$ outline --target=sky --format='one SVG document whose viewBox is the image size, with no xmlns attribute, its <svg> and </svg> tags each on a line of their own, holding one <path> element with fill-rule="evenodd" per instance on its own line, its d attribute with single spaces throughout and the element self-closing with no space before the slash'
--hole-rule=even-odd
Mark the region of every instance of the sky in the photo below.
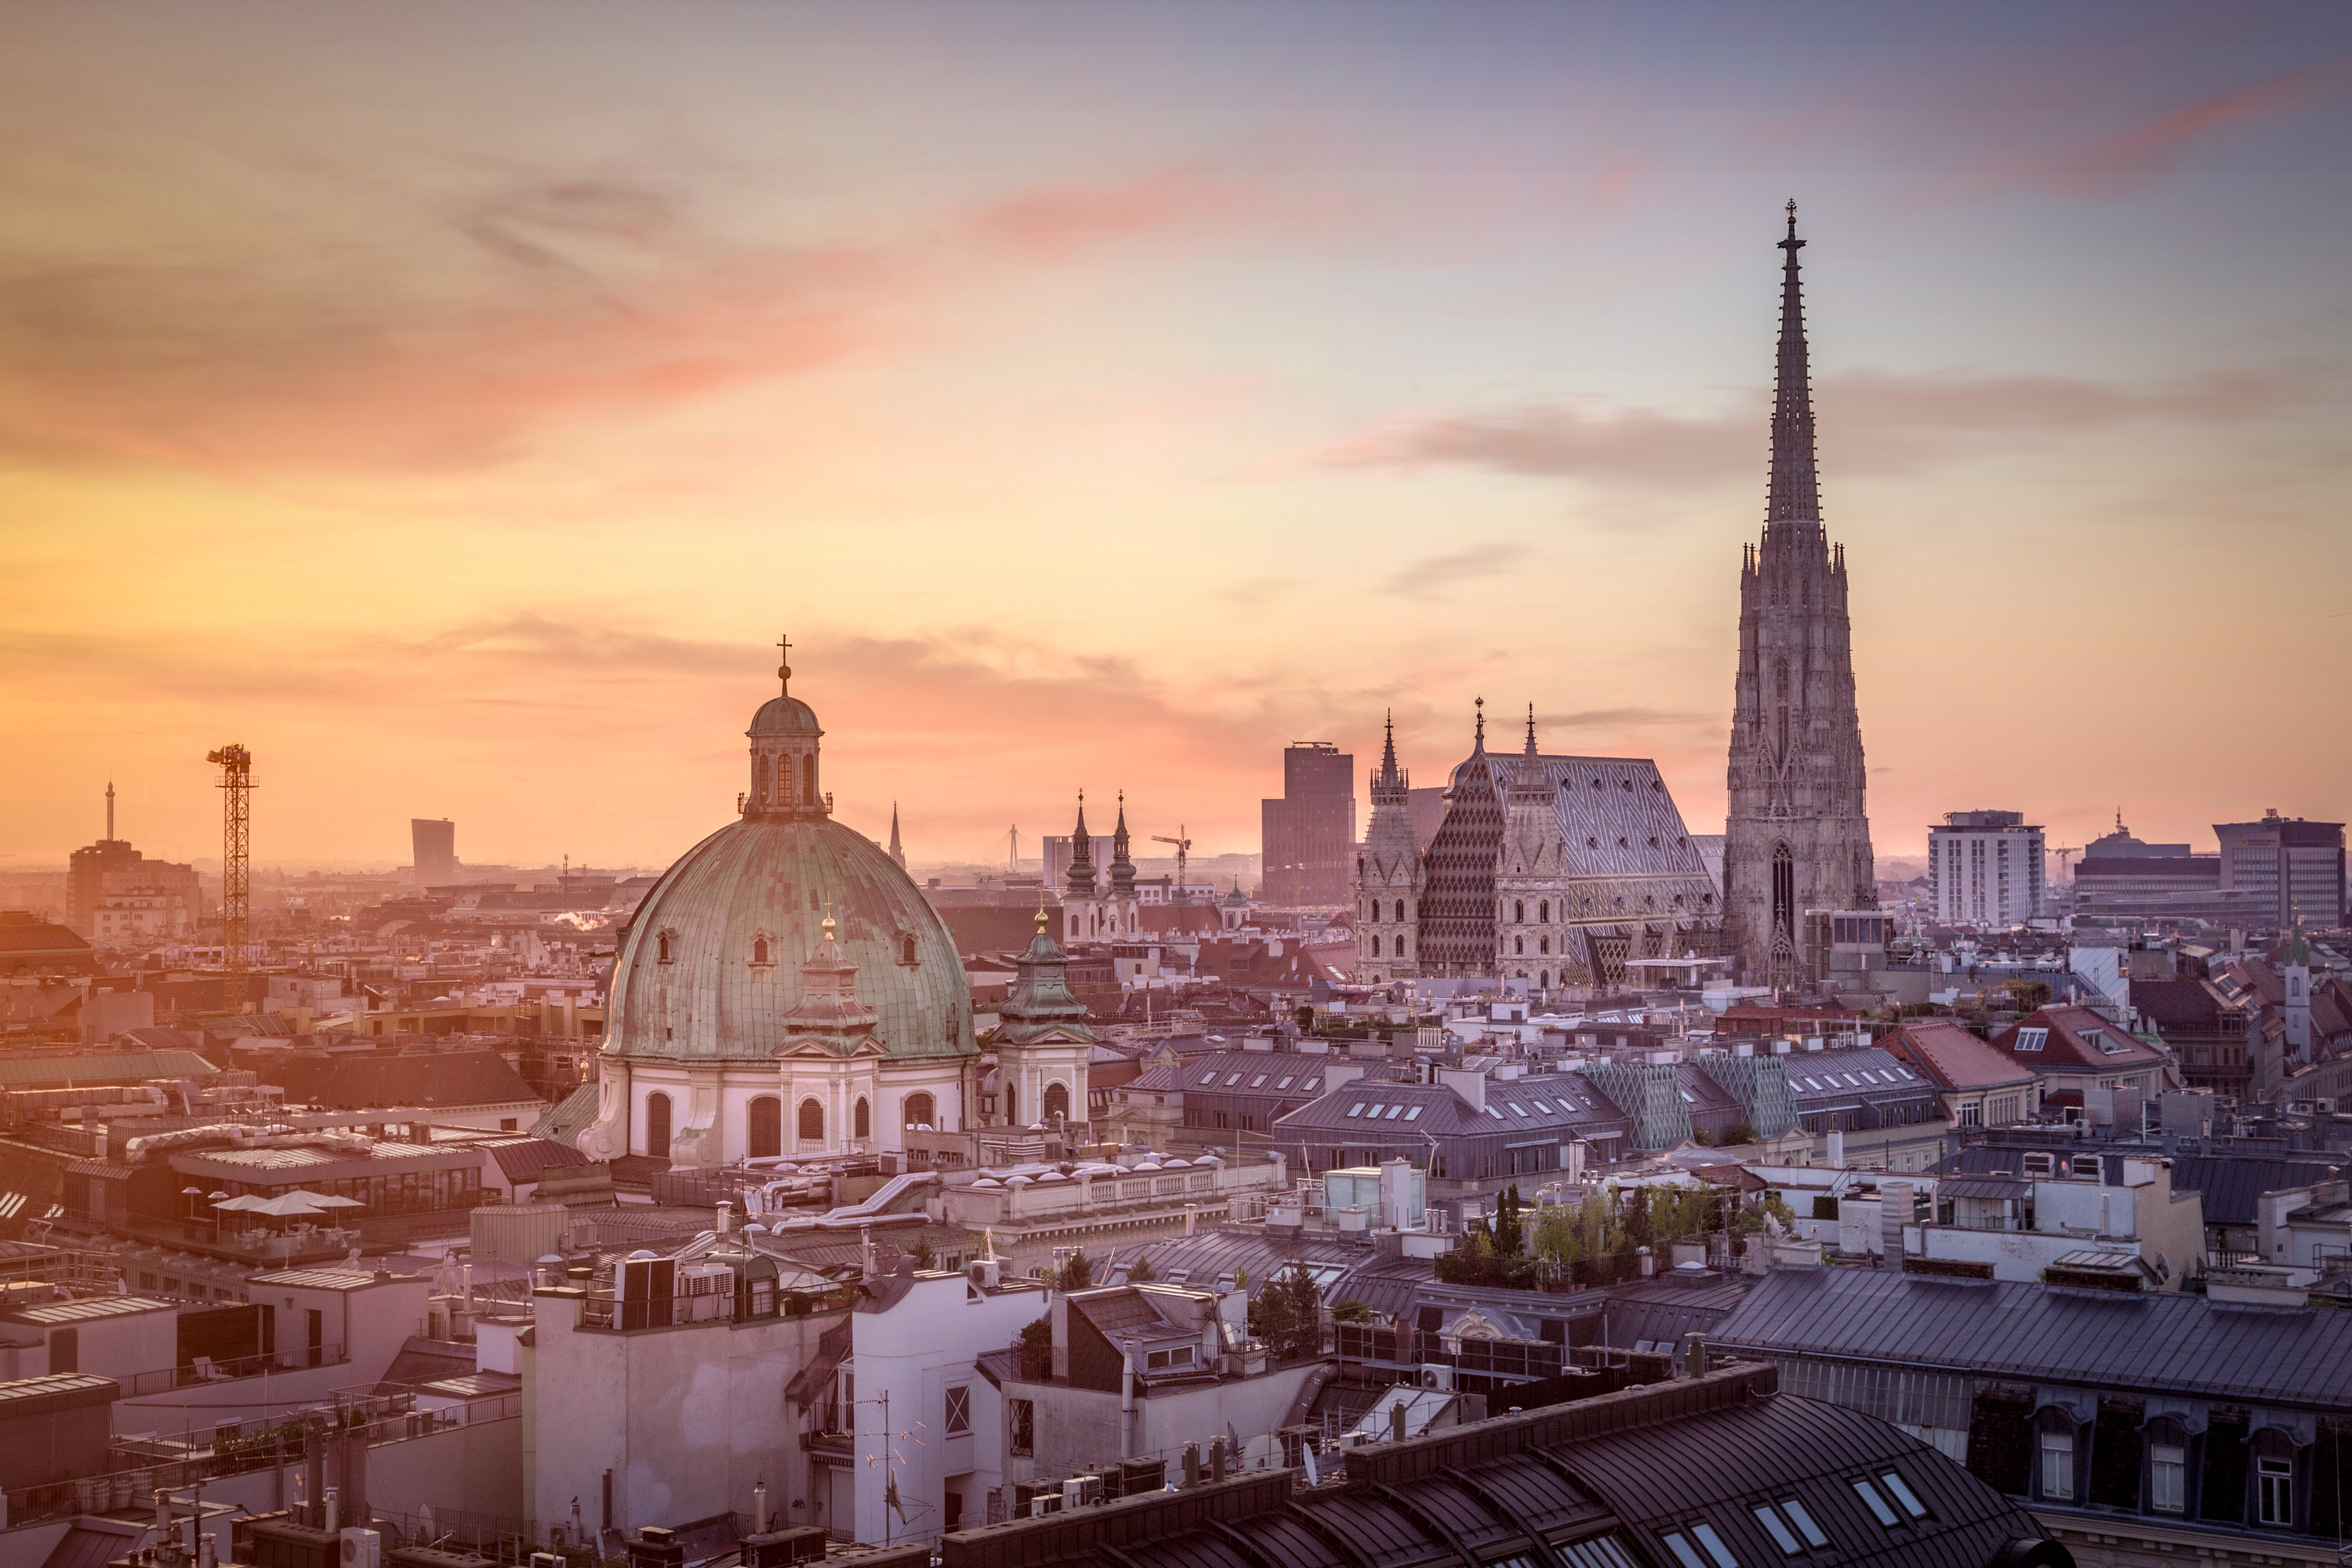
<svg viewBox="0 0 2352 1568">
<path fill-rule="evenodd" d="M 211 748 L 239 741 L 255 753 L 254 856 L 263 865 L 402 864 L 411 816 L 451 816 L 468 861 L 662 865 L 731 816 L 747 724 L 790 633 L 795 691 L 820 713 L 838 817 L 880 837 L 895 802 L 915 860 L 991 860 L 1122 791 L 1139 836 L 1188 829 L 1201 853 L 1253 850 L 1286 741 L 1332 740 L 1371 766 L 1386 712 L 1415 780 L 1434 784 L 1467 752 L 1473 703 L 1536 715 L 1547 752 L 1655 757 L 1694 832 L 1721 831 L 1740 553 L 1761 522 L 1783 202 L 1800 203 L 1826 522 L 1847 551 L 1873 833 L 1882 858 L 1917 854 L 1945 811 L 2014 807 L 2074 846 L 2112 826 L 2210 848 L 2214 821 L 2352 815 L 2345 668 L 2352 620 L 2352 10 L 2340 5 L 913 5 L 92 4 L 0 7 L 0 871 L 51 865 L 100 835 L 111 777 L 123 836 L 153 855 L 217 858 Z"/>
</svg>

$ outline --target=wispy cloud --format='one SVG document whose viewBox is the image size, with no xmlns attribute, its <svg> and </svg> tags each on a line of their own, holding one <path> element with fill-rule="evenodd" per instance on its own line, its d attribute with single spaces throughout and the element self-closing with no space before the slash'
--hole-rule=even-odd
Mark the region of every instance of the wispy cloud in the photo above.
<svg viewBox="0 0 2352 1568">
<path fill-rule="evenodd" d="M 1480 545 L 1419 558 L 1388 575 L 1381 583 L 1382 591 L 1405 597 L 1428 597 L 1464 584 L 1490 580 L 1512 574 L 1530 558 L 1532 552 L 1526 545 L 1505 542 Z"/>
<path fill-rule="evenodd" d="M 1855 472 L 1914 473 L 1965 452 L 1969 437 L 1993 435 L 2018 439 L 2148 421 L 2221 422 L 2253 418 L 2273 411 L 2288 396 L 2329 378 L 2318 366 L 2235 369 L 2140 385 L 2057 376 L 1854 372 L 1822 379 L 1816 399 L 1837 460 Z M 1712 416 L 1680 416 L 1646 410 L 1604 412 L 1538 406 L 1452 416 L 1401 424 L 1343 444 L 1326 455 L 1332 465 L 1360 467 L 1464 466 L 1524 475 L 1635 485 L 1680 485 L 1754 475 L 1767 452 L 1768 405 L 1760 389 L 1746 397 L 1744 411 Z"/>
</svg>

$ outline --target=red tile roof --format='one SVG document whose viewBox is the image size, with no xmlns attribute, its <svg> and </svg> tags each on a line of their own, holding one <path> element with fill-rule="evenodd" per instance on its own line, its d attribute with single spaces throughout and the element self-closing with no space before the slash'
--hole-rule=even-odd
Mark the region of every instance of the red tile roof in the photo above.
<svg viewBox="0 0 2352 1568">
<path fill-rule="evenodd" d="M 2118 1071 L 2140 1068 L 2164 1060 L 2163 1053 L 2138 1039 L 2122 1026 L 2090 1008 L 2063 1005 L 2040 1009 L 1995 1036 L 1990 1045 L 2021 1064 L 2041 1072 Z M 2027 1028 L 2047 1029 L 2047 1039 L 2040 1049 L 2021 1052 L 2015 1048 L 2021 1030 Z"/>
</svg>

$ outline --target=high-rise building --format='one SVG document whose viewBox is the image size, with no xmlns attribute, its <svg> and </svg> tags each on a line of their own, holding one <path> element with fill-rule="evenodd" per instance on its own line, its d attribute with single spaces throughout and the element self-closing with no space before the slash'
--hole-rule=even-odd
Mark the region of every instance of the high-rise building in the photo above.
<svg viewBox="0 0 2352 1568">
<path fill-rule="evenodd" d="M 1728 807 L 1724 869 L 1726 938 L 1750 978 L 1780 985 L 1797 979 L 1804 912 L 1875 908 L 1874 866 L 1864 801 L 1865 771 L 1852 660 L 1847 575 L 1842 545 L 1831 545 L 1822 521 L 1801 297 L 1793 202 L 1781 247 L 1785 257 L 1767 517 L 1760 543 L 1743 552 L 1738 663 L 1727 771 Z"/>
<path fill-rule="evenodd" d="M 419 885 L 446 884 L 457 879 L 458 865 L 454 847 L 454 823 L 446 819 L 412 819 L 413 861 L 415 879 Z"/>
<path fill-rule="evenodd" d="M 2220 848 L 2221 889 L 2238 891 L 2252 906 L 2247 912 L 2252 918 L 2284 929 L 2297 923 L 2329 927 L 2342 922 L 2346 905 L 2346 843 L 2344 824 L 2284 818 L 2273 808 L 2258 822 L 2214 825 Z"/>
<path fill-rule="evenodd" d="M 1353 757 L 1327 742 L 1293 742 L 1284 752 L 1285 796 L 1262 801 L 1263 901 L 1275 907 L 1349 904 L 1354 867 Z"/>
<path fill-rule="evenodd" d="M 1420 841 L 1412 818 L 1410 776 L 1397 764 L 1391 720 L 1385 723 L 1382 764 L 1370 777 L 1371 816 L 1357 860 L 1360 979 L 1371 984 L 1415 975 L 1421 898 L 1426 877 Z"/>
<path fill-rule="evenodd" d="M 116 837 L 114 787 L 110 781 L 106 795 L 106 837 L 70 853 L 68 879 L 68 925 L 100 948 L 126 947 L 193 935 L 203 913 L 198 876 L 191 865 L 149 858 L 128 841 Z"/>
<path fill-rule="evenodd" d="M 2022 812 L 1999 810 L 1948 812 L 1943 825 L 1929 826 L 1930 905 L 1933 919 L 1944 923 L 2004 929 L 2021 924 L 2042 913 L 2044 855 L 2043 828 L 2024 824 Z"/>
</svg>

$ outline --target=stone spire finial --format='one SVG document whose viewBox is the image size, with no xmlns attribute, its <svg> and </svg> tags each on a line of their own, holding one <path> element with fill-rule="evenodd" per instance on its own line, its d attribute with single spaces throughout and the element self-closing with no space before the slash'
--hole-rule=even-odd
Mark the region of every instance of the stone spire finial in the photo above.
<svg viewBox="0 0 2352 1568">
<path fill-rule="evenodd" d="M 1821 515 L 1815 453 L 1815 430 L 1810 391 L 1808 350 L 1804 329 L 1798 252 L 1807 244 L 1795 233 L 1795 203 L 1788 203 L 1788 236 L 1777 245 L 1785 254 L 1767 522 L 1789 521 L 1819 521 Z"/>
<path fill-rule="evenodd" d="M 787 636 L 780 634 L 779 643 L 780 661 L 777 673 L 780 683 L 780 695 L 789 696 L 789 680 L 792 673 L 788 661 L 790 643 Z"/>
<path fill-rule="evenodd" d="M 1130 835 L 1124 816 L 1123 790 L 1118 794 L 1118 809 L 1113 842 L 1113 854 L 1108 872 L 1113 893 L 1123 894 L 1131 892 L 1136 872 L 1130 858 Z"/>
<path fill-rule="evenodd" d="M 1475 712 L 1474 737 L 1474 752 L 1483 752 L 1484 745 L 1484 716 L 1483 712 L 1484 701 L 1483 695 L 1474 699 Z"/>
<path fill-rule="evenodd" d="M 1077 816 L 1072 841 L 1072 856 L 1066 879 L 1066 886 L 1069 896 L 1092 897 L 1095 891 L 1094 868 L 1091 858 L 1091 843 L 1084 812 L 1084 792 L 1080 788 L 1077 797 Z"/>
<path fill-rule="evenodd" d="M 893 861 L 904 869 L 906 866 L 906 859 L 901 838 L 898 808 L 894 800 L 892 810 L 888 853 Z"/>
</svg>

